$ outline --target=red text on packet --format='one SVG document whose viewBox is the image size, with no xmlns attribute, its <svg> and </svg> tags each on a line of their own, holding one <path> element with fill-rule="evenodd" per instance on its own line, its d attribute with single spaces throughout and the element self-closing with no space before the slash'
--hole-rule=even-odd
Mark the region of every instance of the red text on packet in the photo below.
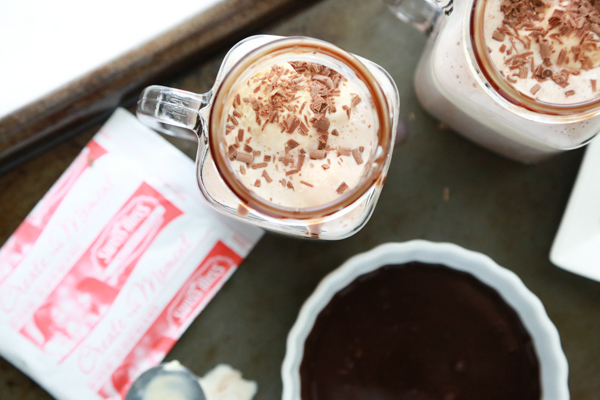
<svg viewBox="0 0 600 400">
<path fill-rule="evenodd" d="M 119 367 L 115 370 L 110 379 L 97 394 L 104 398 L 119 398 L 124 399 L 133 381 L 144 371 L 160 363 L 167 353 L 185 330 L 214 296 L 229 276 L 243 259 L 225 244 L 219 241 L 178 292 L 125 358 Z"/>
</svg>

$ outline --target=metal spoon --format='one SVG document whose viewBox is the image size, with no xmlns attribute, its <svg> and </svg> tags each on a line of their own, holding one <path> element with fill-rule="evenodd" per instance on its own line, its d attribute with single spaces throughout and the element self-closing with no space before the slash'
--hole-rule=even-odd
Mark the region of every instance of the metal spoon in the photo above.
<svg viewBox="0 0 600 400">
<path fill-rule="evenodd" d="M 174 368 L 172 363 L 163 363 L 146 371 L 135 380 L 128 393 L 125 400 L 156 400 L 160 399 L 173 400 L 206 400 L 205 395 L 196 376 L 186 368 L 178 364 Z"/>
</svg>

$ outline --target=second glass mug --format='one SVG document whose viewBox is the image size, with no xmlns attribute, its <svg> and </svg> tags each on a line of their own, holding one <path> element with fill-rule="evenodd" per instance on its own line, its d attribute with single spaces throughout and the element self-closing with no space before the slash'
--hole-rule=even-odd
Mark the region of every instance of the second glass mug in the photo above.
<svg viewBox="0 0 600 400">
<path fill-rule="evenodd" d="M 392 79 L 384 69 L 370 61 L 346 52 L 327 42 L 305 37 L 283 37 L 267 35 L 251 36 L 236 44 L 228 53 L 223 61 L 212 89 L 203 95 L 160 86 L 150 86 L 143 91 L 138 102 L 137 115 L 141 122 L 162 133 L 198 141 L 196 164 L 197 181 L 202 194 L 213 208 L 224 214 L 271 231 L 294 236 L 330 240 L 336 240 L 348 237 L 360 230 L 367 222 L 373 211 L 384 183 L 393 150 L 399 110 L 399 93 Z M 227 161 L 227 148 L 223 141 L 225 106 L 235 82 L 242 76 L 251 76 L 256 72 L 276 63 L 296 60 L 313 62 L 324 65 L 345 75 L 357 76 L 366 86 L 370 94 L 378 128 L 373 149 L 366 162 L 365 172 L 357 186 L 345 192 L 338 200 L 318 207 L 294 209 L 276 205 L 261 198 L 242 185 Z"/>
<path fill-rule="evenodd" d="M 539 162 L 561 152 L 586 145 L 600 130 L 600 103 L 596 100 L 587 103 L 565 107 L 537 102 L 515 90 L 501 77 L 487 53 L 483 33 L 485 0 L 385 0 L 389 7 L 402 21 L 410 23 L 418 30 L 430 35 L 415 74 L 415 89 L 422 106 L 432 115 L 472 141 L 507 158 L 526 163 Z"/>
</svg>

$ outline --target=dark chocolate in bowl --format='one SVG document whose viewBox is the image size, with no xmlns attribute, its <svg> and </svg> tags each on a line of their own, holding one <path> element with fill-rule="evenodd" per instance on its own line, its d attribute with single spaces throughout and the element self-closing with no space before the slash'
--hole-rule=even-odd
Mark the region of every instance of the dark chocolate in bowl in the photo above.
<svg viewBox="0 0 600 400">
<path fill-rule="evenodd" d="M 541 396 L 540 369 L 531 338 L 517 314 L 496 291 L 469 274 L 444 266 L 413 262 L 406 264 L 385 266 L 359 277 L 335 295 L 319 315 L 306 341 L 300 371 L 302 400 L 539 400 Z"/>
</svg>

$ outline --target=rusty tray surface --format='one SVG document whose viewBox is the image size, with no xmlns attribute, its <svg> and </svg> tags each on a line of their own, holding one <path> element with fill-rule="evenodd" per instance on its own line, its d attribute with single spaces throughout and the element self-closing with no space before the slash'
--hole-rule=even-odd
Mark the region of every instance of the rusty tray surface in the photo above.
<svg viewBox="0 0 600 400">
<path fill-rule="evenodd" d="M 150 84 L 156 83 L 198 64 L 200 59 L 208 59 L 218 51 L 228 48 L 250 33 L 269 22 L 281 18 L 290 12 L 310 5 L 317 0 L 223 0 L 214 6 L 194 16 L 185 22 L 130 52 L 77 79 L 63 87 L 0 119 L 0 174 L 60 142 L 107 118 L 117 105 L 134 103 L 142 88 Z"/>
</svg>

